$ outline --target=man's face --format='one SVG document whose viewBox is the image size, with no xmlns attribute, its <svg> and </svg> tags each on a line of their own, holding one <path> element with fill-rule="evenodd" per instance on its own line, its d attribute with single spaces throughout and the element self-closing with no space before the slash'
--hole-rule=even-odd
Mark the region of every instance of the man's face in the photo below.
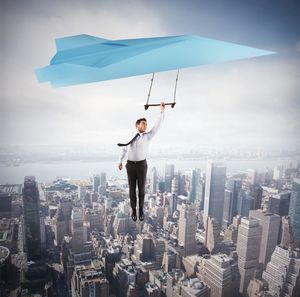
<svg viewBox="0 0 300 297">
<path fill-rule="evenodd" d="M 136 125 L 137 130 L 141 133 L 145 132 L 147 128 L 147 122 L 142 120 L 138 125 Z"/>
</svg>

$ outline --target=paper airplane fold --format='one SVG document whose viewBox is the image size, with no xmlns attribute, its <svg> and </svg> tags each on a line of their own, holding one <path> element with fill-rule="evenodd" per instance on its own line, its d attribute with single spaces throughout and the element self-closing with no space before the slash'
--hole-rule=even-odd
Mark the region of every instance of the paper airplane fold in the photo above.
<svg viewBox="0 0 300 297">
<path fill-rule="evenodd" d="M 228 42 L 190 35 L 172 36 L 151 38 L 116 40 L 109 40 L 87 35 L 79 35 L 56 39 L 56 44 L 57 52 L 50 62 L 49 66 L 41 68 L 35 70 L 36 75 L 39 82 L 50 82 L 53 87 L 60 87 L 107 80 L 146 74 L 202 65 L 236 60 L 274 54 L 274 52 Z"/>
</svg>

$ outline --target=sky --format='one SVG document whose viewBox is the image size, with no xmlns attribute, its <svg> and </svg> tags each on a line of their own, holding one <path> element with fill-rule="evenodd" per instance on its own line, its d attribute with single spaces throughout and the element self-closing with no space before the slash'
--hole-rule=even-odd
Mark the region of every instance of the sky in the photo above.
<svg viewBox="0 0 300 297">
<path fill-rule="evenodd" d="M 119 149 L 115 144 L 124 141 L 128 133 L 135 130 L 134 124 L 137 118 L 147 117 L 149 130 L 159 115 L 159 108 L 149 108 L 146 112 L 143 107 L 147 98 L 151 75 L 146 75 L 55 89 L 48 84 L 38 84 L 33 70 L 46 66 L 55 53 L 55 38 L 81 34 L 87 34 L 108 39 L 120 39 L 154 37 L 171 35 L 192 34 L 274 51 L 274 55 L 198 67 L 181 69 L 177 92 L 177 103 L 175 108 L 166 107 L 164 123 L 151 145 L 153 150 L 176 150 L 184 152 L 193 149 L 300 149 L 300 6 L 299 1 L 187 1 L 145 1 L 141 0 L 115 1 L 31 1 L 2 1 L 0 9 L 0 61 L 1 65 L 0 96 L 0 133 L 1 145 L 36 146 L 42 145 L 87 146 L 98 150 L 105 149 L 117 154 Z M 167 101 L 172 97 L 176 70 L 156 74 L 150 101 L 154 102 Z"/>
</svg>

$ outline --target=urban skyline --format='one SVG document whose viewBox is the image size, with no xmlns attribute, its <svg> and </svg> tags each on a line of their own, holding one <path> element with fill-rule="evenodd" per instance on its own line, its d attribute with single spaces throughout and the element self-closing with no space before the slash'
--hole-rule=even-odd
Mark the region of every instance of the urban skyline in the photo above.
<svg viewBox="0 0 300 297">
<path fill-rule="evenodd" d="M 39 183 L 34 176 L 25 176 L 23 185 L 0 185 L 1 267 L 1 297 L 37 294 L 41 296 L 102 296 L 167 296 L 200 296 L 211 297 L 248 296 L 253 297 L 260 292 L 261 296 L 297 296 L 300 291 L 300 268 L 299 205 L 300 163 L 286 167 L 278 165 L 272 170 L 261 172 L 250 168 L 246 174 L 228 175 L 224 164 L 208 162 L 206 172 L 200 168 L 184 172 L 172 164 L 165 164 L 165 174 L 158 174 L 154 167 L 149 170 L 146 184 L 145 221 L 134 222 L 130 217 L 128 186 L 126 180 L 110 180 L 104 171 L 90 177 L 89 181 L 58 179 L 50 183 Z M 216 192 L 221 191 L 224 202 L 229 199 L 228 207 L 224 207 L 222 217 L 214 209 Z M 287 268 L 281 280 L 274 278 L 274 267 L 278 261 Z M 233 193 L 226 198 L 225 191 Z M 211 211 L 205 217 L 205 208 Z"/>
</svg>

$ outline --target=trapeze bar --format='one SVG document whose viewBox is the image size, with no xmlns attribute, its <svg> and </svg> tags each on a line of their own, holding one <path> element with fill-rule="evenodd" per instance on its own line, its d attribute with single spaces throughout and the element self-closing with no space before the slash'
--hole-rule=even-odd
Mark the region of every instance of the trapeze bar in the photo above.
<svg viewBox="0 0 300 297">
<path fill-rule="evenodd" d="M 160 106 L 160 104 L 145 104 L 144 106 L 146 111 L 148 108 L 148 107 L 153 106 Z M 174 102 L 170 103 L 166 103 L 163 105 L 171 105 L 171 106 L 173 109 L 176 103 Z"/>
</svg>

